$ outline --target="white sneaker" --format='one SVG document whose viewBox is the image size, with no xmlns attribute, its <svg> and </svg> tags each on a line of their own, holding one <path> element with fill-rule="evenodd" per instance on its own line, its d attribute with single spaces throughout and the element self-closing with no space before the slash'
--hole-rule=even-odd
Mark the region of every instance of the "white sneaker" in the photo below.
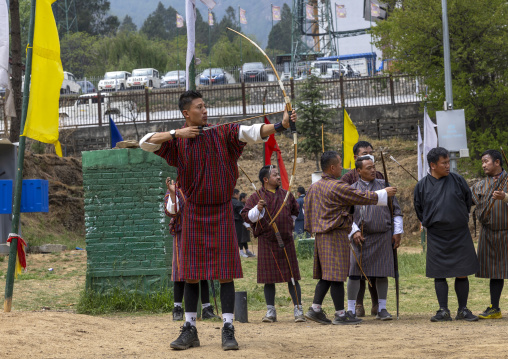
<svg viewBox="0 0 508 359">
<path fill-rule="evenodd" d="M 299 305 L 294 307 L 294 312 L 295 322 L 299 323 L 300 322 L 307 322 L 303 313 L 303 309 L 301 305 Z"/>
<path fill-rule="evenodd" d="M 271 308 L 269 309 L 268 309 L 266 314 L 264 318 L 263 316 L 262 322 L 273 323 L 271 322 L 276 322 L 277 320 L 276 310 Z"/>
<path fill-rule="evenodd" d="M 240 250 L 240 256 L 242 257 L 246 257 L 244 258 L 250 257 L 246 254 L 245 254 L 243 250 Z"/>
<path fill-rule="evenodd" d="M 247 250 L 246 253 L 247 256 L 250 257 L 256 257 L 256 255 L 249 250 Z"/>
</svg>

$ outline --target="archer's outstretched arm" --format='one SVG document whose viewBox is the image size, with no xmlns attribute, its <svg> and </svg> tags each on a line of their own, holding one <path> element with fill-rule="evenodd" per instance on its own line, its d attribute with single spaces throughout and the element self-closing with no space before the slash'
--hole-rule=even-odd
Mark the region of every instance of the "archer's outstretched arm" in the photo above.
<svg viewBox="0 0 508 359">
<path fill-rule="evenodd" d="M 294 122 L 296 122 L 297 118 L 297 115 L 295 111 L 292 112 L 291 119 L 290 119 L 288 114 L 287 109 L 285 109 L 283 117 L 283 121 L 279 123 L 275 124 L 266 124 L 262 126 L 261 131 L 261 137 L 263 138 L 267 137 L 276 132 L 281 132 L 290 127 L 290 123 L 289 122 L 290 120 Z"/>
</svg>

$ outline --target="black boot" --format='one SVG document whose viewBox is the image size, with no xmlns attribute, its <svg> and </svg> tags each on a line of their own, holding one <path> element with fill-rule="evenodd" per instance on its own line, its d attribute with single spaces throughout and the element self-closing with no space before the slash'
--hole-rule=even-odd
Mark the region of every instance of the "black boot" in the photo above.
<svg viewBox="0 0 508 359">
<path fill-rule="evenodd" d="M 177 306 L 173 308 L 173 313 L 172 311 L 173 317 L 173 321 L 183 321 L 183 309 L 181 306 Z"/>
<path fill-rule="evenodd" d="M 179 337 L 174 341 L 170 345 L 171 348 L 179 350 L 183 350 L 187 349 L 191 347 L 200 347 L 200 342 L 198 338 L 196 326 L 192 326 L 190 322 L 186 322 L 181 328 L 181 332 Z"/>
<path fill-rule="evenodd" d="M 202 309 L 202 319 L 216 319 L 214 318 L 220 319 L 220 317 L 216 315 L 215 316 L 214 310 L 212 305 L 209 306 Z"/>
<path fill-rule="evenodd" d="M 222 329 L 222 349 L 225 350 L 237 350 L 239 349 L 238 344 L 235 338 L 234 330 L 234 326 L 230 323 L 225 323 Z"/>
</svg>

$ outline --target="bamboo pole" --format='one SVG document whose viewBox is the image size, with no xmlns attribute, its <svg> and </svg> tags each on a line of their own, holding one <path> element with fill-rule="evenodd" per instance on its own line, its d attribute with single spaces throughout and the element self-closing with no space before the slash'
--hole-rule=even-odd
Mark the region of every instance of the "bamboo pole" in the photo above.
<svg viewBox="0 0 508 359">
<path fill-rule="evenodd" d="M 28 43 L 26 58 L 25 73 L 25 79 L 23 92 L 22 113 L 20 125 L 20 133 L 23 133 L 26 120 L 29 98 L 29 92 L 31 76 L 32 59 L 34 32 L 36 0 L 31 0 L 31 6 Z M 13 215 L 11 229 L 11 233 L 19 233 L 20 211 L 24 156 L 25 152 L 26 136 L 20 136 L 18 154 L 18 162 L 15 182 L 15 186 L 12 213 Z M 13 238 L 10 245 L 8 267 L 6 277 L 4 308 L 4 312 L 11 312 L 12 302 L 15 269 L 17 256 L 17 239 Z"/>
</svg>

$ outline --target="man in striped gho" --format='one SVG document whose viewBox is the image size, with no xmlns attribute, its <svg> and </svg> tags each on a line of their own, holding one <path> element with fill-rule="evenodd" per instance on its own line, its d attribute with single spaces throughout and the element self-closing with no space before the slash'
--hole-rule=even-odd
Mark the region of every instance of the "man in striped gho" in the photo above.
<svg viewBox="0 0 508 359">
<path fill-rule="evenodd" d="M 506 193 L 508 186 L 508 174 L 503 168 L 503 159 L 500 152 L 495 150 L 487 150 L 482 155 L 482 167 L 487 177 L 474 185 L 471 189 L 473 202 L 476 206 L 475 210 L 481 225 L 477 256 L 480 264 L 480 269 L 476 276 L 482 278 L 490 278 L 490 288 L 491 304 L 484 312 L 479 315 L 479 319 L 500 319 L 502 316 L 499 303 L 504 284 L 504 279 L 508 277 L 508 197 Z"/>
<path fill-rule="evenodd" d="M 342 172 L 341 157 L 334 151 L 323 152 L 321 157 L 322 179 L 312 184 L 307 194 L 305 204 L 305 230 L 315 234 L 314 269 L 313 278 L 319 280 L 316 286 L 313 303 L 305 316 L 309 319 L 322 324 L 356 324 L 362 321 L 354 315 L 344 310 L 344 283 L 348 277 L 350 264 L 350 250 L 348 236 L 352 228 L 352 205 L 371 205 L 386 206 L 388 197 L 394 196 L 397 190 L 393 187 L 389 187 L 372 192 L 353 189 L 346 183 L 338 180 Z M 321 306 L 329 288 L 335 309 L 334 321 L 327 318 Z"/>
<path fill-rule="evenodd" d="M 261 321 L 269 323 L 277 321 L 277 316 L 275 308 L 275 283 L 287 283 L 289 292 L 293 302 L 295 322 L 305 322 L 301 304 L 300 274 L 293 237 L 294 221 L 299 212 L 299 208 L 294 196 L 290 193 L 287 202 L 279 216 L 274 220 L 285 248 L 280 247 L 273 227 L 269 224 L 271 219 L 282 205 L 287 192 L 281 186 L 280 172 L 273 166 L 268 165 L 261 168 L 259 175 L 259 179 L 263 186 L 259 191 L 260 197 L 256 191 L 247 200 L 244 208 L 241 213 L 244 220 L 252 226 L 254 236 L 258 238 L 258 252 L 257 283 L 264 283 L 264 293 L 268 311 Z M 292 277 L 295 281 L 293 284 Z"/>
<path fill-rule="evenodd" d="M 223 322 L 222 335 L 222 350 L 238 350 L 233 323 L 235 295 L 234 278 L 243 278 L 235 230 L 231 200 L 238 176 L 238 160 L 246 143 L 265 142 L 272 133 L 285 131 L 289 126 L 290 116 L 285 112 L 282 121 L 275 124 L 256 124 L 249 127 L 231 123 L 209 127 L 206 106 L 199 92 L 190 90 L 183 93 L 179 100 L 179 108 L 185 119 L 185 124 L 182 128 L 165 132 L 147 134 L 140 142 L 140 147 L 165 159 L 169 165 L 178 168 L 178 182 L 186 199 L 182 214 L 182 238 L 183 244 L 180 267 L 182 279 L 186 281 L 184 293 L 185 309 L 185 322 L 177 339 L 170 344 L 172 348 L 181 350 L 200 345 L 196 327 L 197 306 L 200 280 L 219 280 Z M 291 120 L 296 121 L 296 112 L 292 113 Z"/>
<path fill-rule="evenodd" d="M 388 276 L 395 277 L 394 266 L 393 248 L 399 247 L 403 230 L 402 213 L 396 197 L 392 197 L 393 221 L 389 207 L 369 206 L 355 206 L 353 220 L 352 230 L 349 237 L 353 242 L 352 246 L 355 254 L 351 253 L 350 262 L 349 278 L 347 286 L 348 310 L 356 315 L 356 300 L 360 285 L 360 279 L 363 274 L 370 278 L 376 278 L 375 284 L 378 295 L 378 311 L 375 318 L 383 321 L 392 319 L 391 314 L 387 311 L 386 306 L 388 287 Z M 355 165 L 360 179 L 350 187 L 363 191 L 375 191 L 385 188 L 385 180 L 376 179 L 376 169 L 373 161 L 369 156 L 357 158 Z M 363 273 L 360 268 L 355 258 L 359 260 Z"/>
</svg>

